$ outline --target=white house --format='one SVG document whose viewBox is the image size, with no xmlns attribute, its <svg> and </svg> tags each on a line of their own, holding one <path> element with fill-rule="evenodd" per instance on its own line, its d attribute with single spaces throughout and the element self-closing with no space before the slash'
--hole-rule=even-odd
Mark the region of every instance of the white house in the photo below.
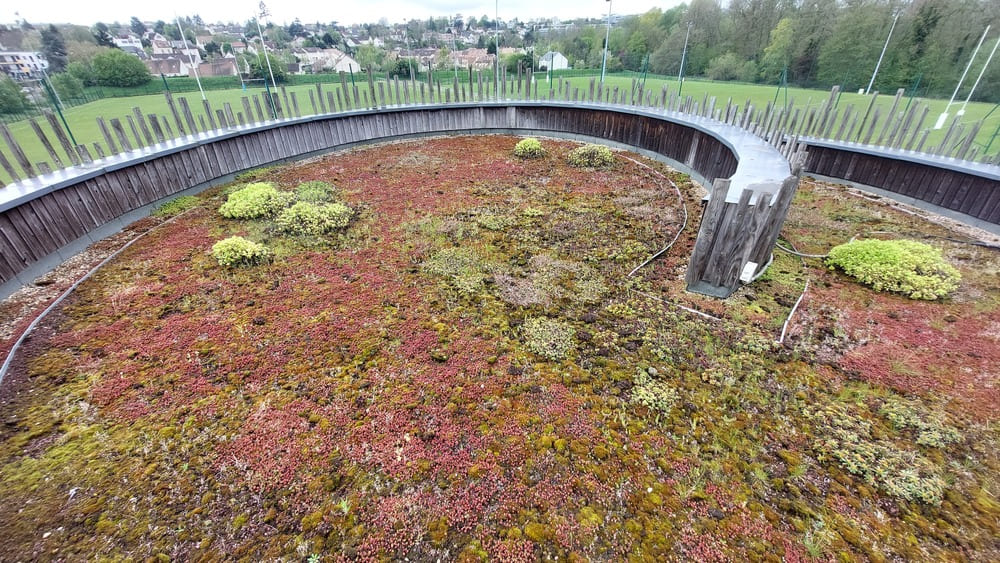
<svg viewBox="0 0 1000 563">
<path fill-rule="evenodd" d="M 564 55 L 559 52 L 553 51 L 549 51 L 540 57 L 538 65 L 539 69 L 548 70 L 560 70 L 569 69 L 568 60 Z"/>
<path fill-rule="evenodd" d="M 323 49 L 315 48 L 299 48 L 293 50 L 293 54 L 299 59 L 303 66 L 309 65 L 313 73 L 324 72 L 359 72 L 361 69 L 356 60 L 338 49 L 332 48 Z"/>
<path fill-rule="evenodd" d="M 116 46 L 123 49 L 126 47 L 132 47 L 142 49 L 141 39 L 135 35 L 130 33 L 128 34 L 120 34 L 114 37 L 113 40 Z"/>
</svg>

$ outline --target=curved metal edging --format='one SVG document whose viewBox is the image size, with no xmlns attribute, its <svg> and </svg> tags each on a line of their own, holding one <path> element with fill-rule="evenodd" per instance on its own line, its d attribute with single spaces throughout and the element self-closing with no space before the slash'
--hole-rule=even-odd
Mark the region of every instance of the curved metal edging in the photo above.
<svg viewBox="0 0 1000 563">
<path fill-rule="evenodd" d="M 642 110 L 634 107 L 545 102 L 485 102 L 403 106 L 303 117 L 194 135 L 26 180 L 0 190 L 0 255 L 0 295 L 0 299 L 55 267 L 92 242 L 115 232 L 165 198 L 196 192 L 228 179 L 241 170 L 308 157 L 360 144 L 424 136 L 477 133 L 535 134 L 599 141 L 653 155 L 694 176 L 706 186 L 720 176 L 729 176 L 737 190 L 788 175 L 788 162 L 768 144 L 737 127 L 690 115 Z"/>
<path fill-rule="evenodd" d="M 761 139 L 740 128 L 710 119 L 677 112 L 658 112 L 627 106 L 557 102 L 516 102 L 512 101 L 388 106 L 384 108 L 331 113 L 279 120 L 188 136 L 110 156 L 90 164 L 70 167 L 8 185 L 0 190 L 0 213 L 48 193 L 100 176 L 109 172 L 142 164 L 190 149 L 256 133 L 333 120 L 349 120 L 354 117 L 407 112 L 456 112 L 469 109 L 510 108 L 572 109 L 641 117 L 673 124 L 696 131 L 722 143 L 737 159 L 737 170 L 730 179 L 739 190 L 754 184 L 778 182 L 788 174 L 788 163 L 780 153 Z M 498 128 L 485 127 L 476 129 L 523 130 L 548 130 L 529 127 L 514 127 Z M 378 135 L 368 140 L 395 138 L 399 135 Z M 554 131 L 573 133 L 574 128 L 562 128 Z M 434 130 L 439 134 L 445 134 L 445 130 Z"/>
</svg>

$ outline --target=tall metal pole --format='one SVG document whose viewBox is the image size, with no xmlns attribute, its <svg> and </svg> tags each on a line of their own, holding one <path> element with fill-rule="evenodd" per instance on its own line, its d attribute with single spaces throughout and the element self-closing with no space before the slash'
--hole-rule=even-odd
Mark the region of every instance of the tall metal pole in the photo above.
<svg viewBox="0 0 1000 563">
<path fill-rule="evenodd" d="M 609 40 L 611 23 L 610 19 L 611 17 L 612 5 L 611 0 L 607 0 L 609 4 L 608 16 L 607 21 L 606 36 L 604 44 L 604 50 L 602 64 L 601 83 L 603 84 L 605 80 L 606 66 Z"/>
<path fill-rule="evenodd" d="M 74 146 L 78 144 L 73 134 L 63 113 L 62 106 L 64 105 L 49 77 L 44 68 L 42 70 L 44 79 L 42 83 L 46 90 L 52 98 L 55 106 L 56 111 L 60 118 Z"/>
<path fill-rule="evenodd" d="M 457 66 L 457 53 L 456 55 L 457 48 L 455 39 L 454 28 L 453 29 L 453 50 L 452 48 L 453 59 L 454 75 L 457 82 L 458 77 Z"/>
<path fill-rule="evenodd" d="M 1000 133 L 1000 122 L 997 127 L 983 151 L 984 155 L 988 154 L 991 147 L 993 143 Z M 1000 102 L 994 106 L 994 107 L 983 119 L 983 123 L 995 111 L 1000 107 Z"/>
<path fill-rule="evenodd" d="M 207 100 L 201 83 L 197 67 L 191 54 L 182 28 L 178 17 L 175 12 L 175 22 L 182 37 L 184 48 L 187 53 L 189 61 L 195 74 L 197 84 L 203 100 Z"/>
<path fill-rule="evenodd" d="M 406 41 L 407 48 L 408 54 L 408 64 L 410 75 L 410 81 L 412 82 L 415 78 L 413 68 L 413 60 L 412 51 L 410 47 L 409 38 L 407 34 Z"/>
<path fill-rule="evenodd" d="M 966 107 L 979 84 L 986 70 L 990 64 L 996 52 L 998 47 L 1000 47 L 1000 38 L 999 36 L 990 54 L 980 72 L 961 109 L 957 113 L 958 117 L 964 115 Z"/>
<path fill-rule="evenodd" d="M 953 103 L 956 96 L 977 54 L 991 27 L 992 26 L 988 25 L 977 45 L 954 91 L 944 112 L 939 117 L 934 127 L 935 131 L 942 128 L 948 117 L 948 111 Z"/>
<path fill-rule="evenodd" d="M 495 69 L 495 94 L 498 100 L 499 98 L 500 88 L 499 84 L 500 74 L 500 64 L 499 41 L 499 29 L 498 6 L 498 0 L 495 0 L 495 58 L 496 62 Z"/>
<path fill-rule="evenodd" d="M 871 79 L 865 91 L 865 95 L 868 95 L 870 92 L 885 54 L 892 35 L 900 14 L 898 10 L 895 15 L 886 40 Z"/>
<path fill-rule="evenodd" d="M 688 22 L 688 26 L 683 50 L 682 55 L 682 59 L 679 71 L 678 80 L 679 84 L 678 95 L 679 98 L 682 90 L 683 84 L 683 77 L 684 69 L 686 61 L 686 55 L 690 33 L 693 22 Z"/>
<path fill-rule="evenodd" d="M 256 18 L 256 22 L 261 43 L 267 65 L 272 82 L 272 84 L 276 89 L 276 82 L 274 78 L 273 72 L 261 28 L 260 23 L 260 18 L 266 17 L 268 14 L 265 3 L 262 0 L 259 5 L 260 11 L 260 15 Z"/>
</svg>

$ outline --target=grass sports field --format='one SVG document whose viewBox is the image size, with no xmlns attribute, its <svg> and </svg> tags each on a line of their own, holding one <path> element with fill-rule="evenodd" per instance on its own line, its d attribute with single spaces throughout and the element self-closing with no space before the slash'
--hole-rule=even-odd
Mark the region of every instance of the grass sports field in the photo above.
<svg viewBox="0 0 1000 563">
<path fill-rule="evenodd" d="M 133 107 L 138 107 L 146 114 L 154 114 L 160 117 L 166 116 L 174 127 L 165 99 L 161 94 L 104 99 L 68 109 L 64 114 L 77 142 L 88 146 L 92 150 L 93 142 L 105 143 L 96 122 L 96 117 L 125 119 Z M 785 103 L 786 90 L 777 90 L 774 86 L 694 80 L 685 80 L 682 90 L 682 96 L 691 96 L 700 101 L 706 94 L 717 98 L 716 106 L 724 106 L 729 98 L 742 107 L 748 99 L 755 107 L 762 108 L 769 102 Z M 970 103 L 961 121 L 967 127 L 989 115 L 976 140 L 979 154 L 983 152 L 1000 127 L 1000 111 L 995 104 Z M 27 121 L 8 123 L 9 129 L 21 145 L 32 163 L 51 160 Z M 246 91 L 239 89 L 206 91 L 206 95 L 213 108 L 221 109 L 225 101 L 232 105 L 234 113 L 242 111 L 241 97 L 247 94 L 261 92 L 263 88 L 257 87 Z M 787 88 L 787 100 L 797 108 L 819 107 L 828 97 L 829 91 Z M 307 93 L 315 88 L 310 85 L 287 86 L 288 93 L 297 92 L 299 109 L 305 115 L 313 112 Z M 863 111 L 869 101 L 866 96 L 844 92 L 837 103 L 842 112 L 849 105 L 855 105 L 855 111 Z M 931 110 L 923 126 L 932 125 L 947 104 L 947 100 L 929 100 L 917 98 L 912 101 L 930 103 Z M 645 87 L 658 95 L 663 85 L 667 85 L 673 93 L 677 91 L 677 79 L 648 78 Z M 198 91 L 175 95 L 187 98 L 196 120 L 204 114 Z M 605 80 L 610 88 L 631 89 L 633 80 L 632 76 L 610 76 Z M 884 116 L 891 106 L 894 92 L 879 96 L 876 105 Z M 590 76 L 564 78 L 583 92 L 589 91 Z M 927 143 L 928 147 L 940 142 L 946 129 L 932 131 Z M 1000 151 L 1000 138 L 996 138 L 988 150 L 991 155 Z M 544 75 L 538 78 L 538 91 L 543 93 L 547 83 Z M 336 84 L 323 84 L 324 93 L 340 87 Z M 0 180 L 8 184 L 11 178 L 0 170 Z M 952 118 L 962 104 L 954 104 L 950 112 Z M 911 99 L 905 97 L 900 107 L 904 110 Z M 12 161 L 8 148 L 4 146 L 4 151 Z M 460 80 L 468 75 L 459 72 Z M 359 81 L 358 86 L 364 86 L 365 82 Z"/>
</svg>

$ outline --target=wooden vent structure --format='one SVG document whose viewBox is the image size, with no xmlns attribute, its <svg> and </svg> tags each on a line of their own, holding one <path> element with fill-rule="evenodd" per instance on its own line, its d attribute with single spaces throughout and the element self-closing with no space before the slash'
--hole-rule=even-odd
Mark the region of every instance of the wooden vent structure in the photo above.
<svg viewBox="0 0 1000 563">
<path fill-rule="evenodd" d="M 749 283 L 763 272 L 771 261 L 771 254 L 799 184 L 806 152 L 799 152 L 793 157 L 791 174 L 780 183 L 751 185 L 736 193 L 731 188 L 731 180 L 721 177 L 714 181 L 703 213 L 695 246 L 689 263 L 686 280 L 688 290 L 721 298 L 727 298 L 740 287 L 741 283 Z"/>
</svg>

